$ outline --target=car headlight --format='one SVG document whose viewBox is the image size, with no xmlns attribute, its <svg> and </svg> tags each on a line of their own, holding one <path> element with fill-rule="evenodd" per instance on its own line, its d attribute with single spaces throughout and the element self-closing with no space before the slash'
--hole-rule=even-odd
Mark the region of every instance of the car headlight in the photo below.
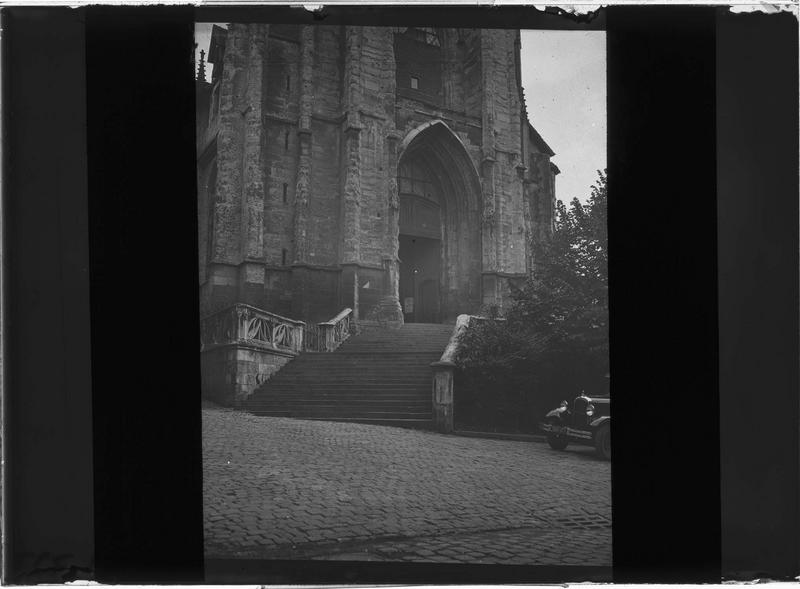
<svg viewBox="0 0 800 589">
<path fill-rule="evenodd" d="M 561 408 L 566 409 L 568 408 L 568 402 L 565 400 L 561 402 L 560 406 Z"/>
<path fill-rule="evenodd" d="M 588 404 L 587 407 L 586 414 L 591 417 L 594 413 L 595 408 L 593 404 Z"/>
</svg>

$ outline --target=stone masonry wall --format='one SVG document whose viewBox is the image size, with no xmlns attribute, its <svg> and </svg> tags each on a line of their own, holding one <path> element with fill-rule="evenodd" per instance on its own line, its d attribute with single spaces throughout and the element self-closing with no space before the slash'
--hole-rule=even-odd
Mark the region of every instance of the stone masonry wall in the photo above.
<svg viewBox="0 0 800 589">
<path fill-rule="evenodd" d="M 386 141 L 387 135 L 394 130 L 395 82 L 393 36 L 390 27 L 364 27 L 361 46 L 361 60 L 360 102 L 357 106 L 361 111 L 360 151 L 361 171 L 360 179 L 361 189 L 360 224 L 360 263 L 368 266 L 381 268 L 383 259 L 393 254 L 385 250 L 386 242 L 384 237 L 389 229 L 387 223 L 389 212 L 389 179 L 396 177 L 396 170 L 389 170 Z"/>
<path fill-rule="evenodd" d="M 238 406 L 260 385 L 287 363 L 294 358 L 295 354 L 287 353 L 241 345 L 232 344 L 214 348 L 203 352 L 201 359 L 201 376 L 202 396 L 224 406 Z"/>
<path fill-rule="evenodd" d="M 551 226 L 553 194 L 548 154 L 538 152 L 527 136 L 518 70 L 519 32 L 515 30 L 439 29 L 439 47 L 406 45 L 402 51 L 439 55 L 442 63 L 430 69 L 436 79 L 420 81 L 432 100 L 403 86 L 421 56 L 395 55 L 398 45 L 391 27 L 301 26 L 231 25 L 228 31 L 219 92 L 219 116 L 217 136 L 217 177 L 212 194 L 204 194 L 211 218 L 200 232 L 212 227 L 203 296 L 215 301 L 242 299 L 271 311 L 300 318 L 324 319 L 357 300 L 370 306 L 396 287 L 389 270 L 396 261 L 397 187 L 398 144 L 413 130 L 433 120 L 441 120 L 457 136 L 479 176 L 480 190 L 474 210 L 465 211 L 460 222 L 475 225 L 483 253 L 469 264 L 469 298 L 491 304 L 507 294 L 508 281 L 525 274 L 531 263 L 528 241 Z M 204 169 L 199 182 L 206 182 L 210 175 Z M 397 59 L 411 61 L 398 70 Z"/>
<path fill-rule="evenodd" d="M 267 190 L 264 201 L 264 259 L 267 266 L 286 266 L 291 264 L 293 255 L 293 222 L 297 155 L 298 65 L 299 50 L 297 42 L 272 35 L 268 41 L 268 64 L 265 78 L 263 123 L 265 131 L 264 143 Z"/>
<path fill-rule="evenodd" d="M 526 250 L 528 246 L 524 226 L 524 201 L 523 197 L 521 117 L 522 107 L 520 101 L 516 68 L 517 37 L 519 32 L 515 30 L 482 30 L 484 85 L 484 124 L 490 127 L 484 129 L 484 137 L 490 136 L 490 145 L 483 145 L 485 157 L 494 158 L 493 169 L 494 208 L 491 223 L 494 236 L 494 268 L 486 268 L 502 274 L 524 274 L 526 270 Z"/>
</svg>

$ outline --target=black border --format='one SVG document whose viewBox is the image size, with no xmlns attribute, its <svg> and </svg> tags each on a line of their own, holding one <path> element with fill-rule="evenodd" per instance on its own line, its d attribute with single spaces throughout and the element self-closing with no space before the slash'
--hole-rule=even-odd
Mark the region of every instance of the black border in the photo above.
<svg viewBox="0 0 800 589">
<path fill-rule="evenodd" d="M 325 9 L 322 14 L 258 11 L 275 22 L 303 18 L 327 24 L 437 24 L 530 27 L 607 27 L 609 54 L 609 140 L 612 357 L 616 416 L 613 473 L 615 581 L 697 581 L 757 574 L 786 579 L 798 573 L 798 494 L 797 25 L 792 16 L 726 15 L 724 9 L 689 7 L 609 8 L 600 19 L 573 18 L 521 8 L 427 9 Z M 6 525 L 11 534 L 3 581 L 56 581 L 83 574 L 92 551 L 85 491 L 91 480 L 86 444 L 89 420 L 93 418 L 96 575 L 101 582 L 202 583 L 201 473 L 198 386 L 192 51 L 193 20 L 224 21 L 233 13 L 183 7 L 91 8 L 78 11 L 28 8 L 4 10 L 5 233 L 6 373 Z M 373 566 L 336 563 L 275 563 L 271 571 L 295 582 L 501 582 L 546 580 L 532 567 Z M 80 211 L 87 211 L 81 127 L 87 119 L 89 216 L 91 252 L 91 324 L 86 308 L 85 268 L 89 263 Z M 32 570 L 15 555 L 51 551 L 66 537 L 74 547 L 64 566 Z M 53 356 L 74 368 L 68 381 L 50 364 L 30 363 L 36 337 L 44 333 Z M 91 325 L 93 408 L 88 405 L 86 334 Z M 48 222 L 53 210 L 72 211 L 77 215 L 58 229 Z M 76 51 L 83 51 L 80 30 L 86 17 L 86 88 Z M 52 513 L 54 492 L 71 510 Z M 30 300 L 48 313 L 22 312 Z M 769 243 L 768 256 L 752 255 Z M 717 382 L 717 353 L 724 377 Z"/>
<path fill-rule="evenodd" d="M 67 9 L 11 8 L 2 10 L 3 138 L 3 363 L 4 528 L 3 583 L 61 582 L 92 574 L 93 562 L 92 447 L 87 189 L 83 12 Z"/>
<path fill-rule="evenodd" d="M 193 13 L 191 7 L 96 7 L 86 8 L 86 67 L 88 110 L 89 203 L 92 287 L 91 295 L 96 578 L 105 583 L 202 583 L 202 481 L 200 409 L 199 316 L 196 220 L 195 101 L 193 66 Z"/>
<path fill-rule="evenodd" d="M 614 576 L 616 582 L 712 582 L 720 578 L 719 450 L 717 300 L 715 70 L 715 9 L 702 7 L 610 8 L 608 12 L 609 185 L 608 203 L 611 361 L 614 422 L 614 451 L 612 471 Z"/>
<path fill-rule="evenodd" d="M 717 22 L 717 80 L 720 333 L 721 495 L 722 530 L 721 543 L 724 578 L 742 580 L 767 577 L 791 579 L 800 572 L 800 391 L 798 334 L 800 302 L 798 295 L 798 218 L 798 24 L 794 14 L 733 14 L 720 11 Z"/>
</svg>

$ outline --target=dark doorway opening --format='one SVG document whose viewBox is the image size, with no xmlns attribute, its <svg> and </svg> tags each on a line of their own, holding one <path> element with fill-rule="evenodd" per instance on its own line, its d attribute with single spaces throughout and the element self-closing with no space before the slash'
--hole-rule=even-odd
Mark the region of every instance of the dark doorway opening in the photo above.
<svg viewBox="0 0 800 589">
<path fill-rule="evenodd" d="M 441 252 L 441 241 L 436 239 L 400 234 L 399 243 L 400 270 L 399 275 L 399 294 L 405 322 L 410 323 L 437 323 L 441 321 L 440 298 Z"/>
</svg>

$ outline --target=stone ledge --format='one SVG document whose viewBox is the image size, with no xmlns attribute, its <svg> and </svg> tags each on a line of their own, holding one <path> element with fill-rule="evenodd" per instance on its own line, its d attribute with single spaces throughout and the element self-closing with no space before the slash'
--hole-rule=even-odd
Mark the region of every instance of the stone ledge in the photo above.
<svg viewBox="0 0 800 589">
<path fill-rule="evenodd" d="M 252 351 L 265 352 L 280 356 L 291 358 L 297 357 L 299 353 L 292 350 L 280 348 L 276 348 L 266 344 L 261 344 L 257 342 L 247 341 L 231 342 L 219 344 L 208 344 L 201 350 L 201 354 L 212 351 L 227 348 L 247 349 Z"/>
</svg>

